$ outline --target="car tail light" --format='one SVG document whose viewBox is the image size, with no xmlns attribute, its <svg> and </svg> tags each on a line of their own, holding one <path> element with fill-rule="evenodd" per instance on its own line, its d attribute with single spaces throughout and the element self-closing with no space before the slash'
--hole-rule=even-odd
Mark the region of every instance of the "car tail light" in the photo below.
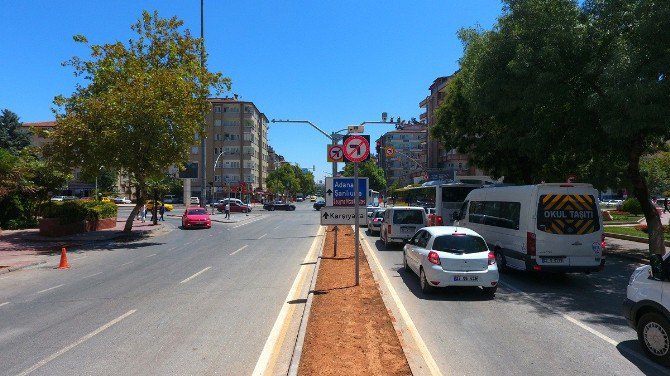
<svg viewBox="0 0 670 376">
<path fill-rule="evenodd" d="M 536 237 L 535 233 L 529 232 L 527 232 L 527 252 L 529 256 L 535 256 L 536 254 Z"/>
<path fill-rule="evenodd" d="M 488 256 L 488 265 L 492 265 L 496 263 L 496 261 L 495 256 L 493 252 L 489 251 Z"/>
<path fill-rule="evenodd" d="M 441 216 L 436 216 L 436 225 L 438 226 L 442 226 L 443 224 L 443 217 Z"/>
<path fill-rule="evenodd" d="M 604 251 L 606 246 L 605 238 L 605 234 L 603 234 L 605 233 L 601 234 L 601 251 Z"/>
<path fill-rule="evenodd" d="M 541 271 L 541 266 L 537 265 L 536 265 L 531 268 L 535 271 Z"/>
<path fill-rule="evenodd" d="M 430 251 L 427 258 L 429 262 L 436 265 L 441 265 L 439 255 L 434 251 Z"/>
</svg>

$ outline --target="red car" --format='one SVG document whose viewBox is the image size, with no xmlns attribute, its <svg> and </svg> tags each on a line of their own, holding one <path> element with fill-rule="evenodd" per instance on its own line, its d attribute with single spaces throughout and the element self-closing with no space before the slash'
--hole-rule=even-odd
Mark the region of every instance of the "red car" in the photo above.
<svg viewBox="0 0 670 376">
<path fill-rule="evenodd" d="M 186 209 L 182 217 L 182 227 L 185 229 L 199 227 L 211 228 L 211 219 L 206 209 L 198 207 L 193 207 Z"/>
<path fill-rule="evenodd" d="M 252 210 L 251 206 L 231 201 L 230 204 L 230 209 L 231 213 L 235 212 L 248 213 Z M 220 212 L 224 212 L 225 210 L 225 204 L 219 204 L 216 209 Z"/>
</svg>

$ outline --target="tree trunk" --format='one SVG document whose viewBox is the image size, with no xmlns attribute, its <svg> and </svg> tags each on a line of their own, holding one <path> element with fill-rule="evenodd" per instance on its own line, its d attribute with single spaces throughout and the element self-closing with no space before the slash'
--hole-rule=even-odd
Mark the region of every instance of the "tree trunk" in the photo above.
<svg viewBox="0 0 670 376">
<path fill-rule="evenodd" d="M 129 217 L 127 218 L 126 223 L 124 228 L 124 232 L 132 232 L 133 222 L 141 208 L 144 204 L 145 200 L 145 186 L 143 180 L 139 180 L 136 189 L 136 195 L 137 199 L 136 201 L 136 205 L 131 212 Z"/>
<path fill-rule="evenodd" d="M 644 179 L 640 172 L 640 160 L 642 153 L 642 136 L 638 134 L 632 142 L 628 158 L 628 167 L 627 165 L 628 174 L 632 184 L 634 196 L 639 200 L 647 223 L 649 236 L 649 249 L 650 255 L 657 255 L 662 256 L 665 252 L 663 232 L 661 221 L 659 215 L 651 201 L 648 188 Z"/>
</svg>

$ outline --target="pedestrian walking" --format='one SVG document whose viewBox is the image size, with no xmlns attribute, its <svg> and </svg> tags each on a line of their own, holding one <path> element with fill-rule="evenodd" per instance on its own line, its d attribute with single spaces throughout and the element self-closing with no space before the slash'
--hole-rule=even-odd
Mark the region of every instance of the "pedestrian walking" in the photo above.
<svg viewBox="0 0 670 376">
<path fill-rule="evenodd" d="M 147 208 L 145 203 L 140 210 L 140 219 L 142 223 L 144 223 L 146 219 L 146 214 Z"/>
<path fill-rule="evenodd" d="M 226 202 L 226 204 L 224 208 L 225 216 L 226 219 L 229 219 L 230 217 L 230 202 Z"/>
<path fill-rule="evenodd" d="M 159 209 L 160 219 L 158 220 L 163 221 L 164 221 L 165 206 L 164 203 L 162 203 Z"/>
</svg>

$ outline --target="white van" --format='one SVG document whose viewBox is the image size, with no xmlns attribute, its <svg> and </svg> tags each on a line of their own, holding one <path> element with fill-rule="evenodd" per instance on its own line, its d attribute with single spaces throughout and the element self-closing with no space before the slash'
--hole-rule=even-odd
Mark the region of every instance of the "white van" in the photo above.
<svg viewBox="0 0 670 376">
<path fill-rule="evenodd" d="M 391 243 L 403 243 L 413 237 L 416 232 L 420 229 L 427 226 L 427 217 L 424 208 L 420 207 L 392 207 L 385 210 L 380 233 L 380 238 L 386 247 Z"/>
<path fill-rule="evenodd" d="M 535 185 L 481 188 L 471 191 L 466 198 L 460 211 L 454 213 L 455 224 L 472 229 L 484 237 L 490 248 L 495 254 L 499 270 L 504 271 L 508 268 L 523 270 L 567 272 L 583 272 L 587 273 L 601 270 L 605 262 L 603 251 L 605 246 L 601 212 L 598 206 L 597 192 L 590 184 L 572 183 L 552 183 Z"/>
</svg>

